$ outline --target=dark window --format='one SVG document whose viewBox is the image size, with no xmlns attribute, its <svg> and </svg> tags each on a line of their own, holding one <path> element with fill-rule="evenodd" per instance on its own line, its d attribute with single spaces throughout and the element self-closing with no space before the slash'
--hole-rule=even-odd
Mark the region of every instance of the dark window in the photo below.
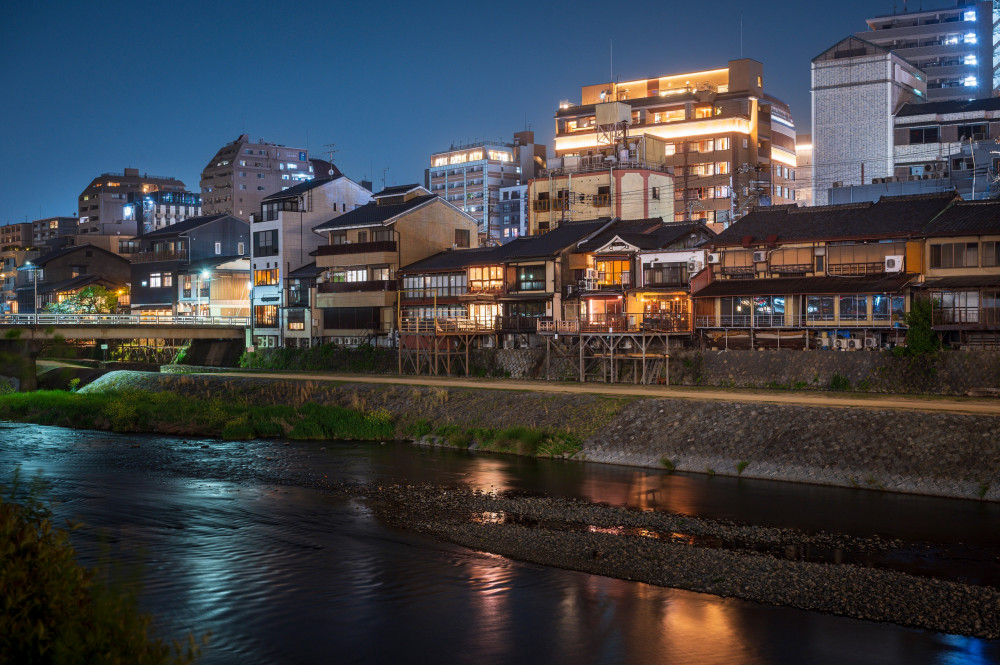
<svg viewBox="0 0 1000 665">
<path fill-rule="evenodd" d="M 926 128 L 920 128 L 910 129 L 909 134 L 910 140 L 910 144 L 937 143 L 940 141 L 938 127 L 928 127 Z"/>
<path fill-rule="evenodd" d="M 347 236 L 346 232 L 338 232 L 330 234 L 330 245 L 342 245 L 347 243 Z"/>
<path fill-rule="evenodd" d="M 544 291 L 545 287 L 545 275 L 546 273 L 544 264 L 535 265 L 519 266 L 517 269 L 517 291 Z"/>
<path fill-rule="evenodd" d="M 930 246 L 930 268 L 951 268 L 974 267 L 979 266 L 978 253 L 978 243 L 948 243 Z"/>
<path fill-rule="evenodd" d="M 809 320 L 834 320 L 834 296 L 807 296 L 807 316 Z"/>
<path fill-rule="evenodd" d="M 305 309 L 289 309 L 286 314 L 287 318 L 287 328 L 290 330 L 305 330 Z"/>
<path fill-rule="evenodd" d="M 256 232 L 253 234 L 254 238 L 254 256 L 258 257 L 263 256 L 275 256 L 279 254 L 278 237 L 278 230 L 270 230 L 268 231 Z"/>
<path fill-rule="evenodd" d="M 463 229 L 455 229 L 455 245 L 459 248 L 470 248 L 470 231 Z"/>
<path fill-rule="evenodd" d="M 323 324 L 325 329 L 352 329 L 375 330 L 380 329 L 380 307 L 341 307 L 337 308 L 323 308 Z"/>
<path fill-rule="evenodd" d="M 980 124 L 958 125 L 958 141 L 977 140 L 984 140 L 989 138 L 988 124 L 984 123 Z"/>
<path fill-rule="evenodd" d="M 366 243 L 367 241 L 368 235 L 366 231 L 359 231 L 358 234 L 358 243 Z"/>
</svg>

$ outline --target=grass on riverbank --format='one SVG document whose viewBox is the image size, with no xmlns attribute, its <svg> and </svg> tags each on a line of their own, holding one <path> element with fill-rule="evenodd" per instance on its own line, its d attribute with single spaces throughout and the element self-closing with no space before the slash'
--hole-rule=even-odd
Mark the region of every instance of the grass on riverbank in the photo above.
<svg viewBox="0 0 1000 665">
<path fill-rule="evenodd" d="M 337 406 L 308 403 L 298 408 L 282 405 L 260 405 L 215 399 L 196 399 L 172 393 L 126 390 L 101 393 L 72 393 L 55 391 L 0 395 L 0 420 L 4 420 L 87 429 L 219 437 L 230 440 L 260 438 L 381 440 L 394 438 L 393 418 L 385 409 L 377 409 L 363 412 Z"/>
<path fill-rule="evenodd" d="M 426 419 L 421 419 L 411 423 L 404 432 L 408 437 L 416 439 L 433 434 L 440 443 L 452 447 L 466 449 L 474 445 L 479 449 L 494 452 L 540 457 L 556 457 L 571 456 L 582 449 L 582 440 L 580 436 L 570 431 L 557 431 L 553 429 L 518 426 L 499 429 L 475 427 L 467 428 L 452 424 L 435 427 Z"/>
</svg>

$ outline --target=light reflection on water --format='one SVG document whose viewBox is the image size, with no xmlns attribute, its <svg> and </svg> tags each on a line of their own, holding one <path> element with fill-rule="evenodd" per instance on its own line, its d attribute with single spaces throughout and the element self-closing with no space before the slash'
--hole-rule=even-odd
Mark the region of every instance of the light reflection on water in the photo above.
<svg viewBox="0 0 1000 665">
<path fill-rule="evenodd" d="M 219 443 L 128 437 L 27 426 L 0 430 L 0 474 L 20 463 L 27 473 L 40 468 L 52 482 L 60 516 L 78 516 L 88 525 L 73 536 L 82 559 L 96 562 L 105 543 L 116 562 L 143 564 L 143 607 L 157 613 L 168 637 L 210 629 L 214 635 L 203 663 L 575 663 L 747 663 L 987 663 L 1000 661 L 1000 644 L 761 605 L 520 563 L 383 528 L 361 504 L 291 484 L 296 472 L 309 469 L 330 477 L 401 482 L 465 482 L 484 489 L 513 489 L 580 496 L 633 505 L 654 489 L 691 511 L 720 504 L 696 479 L 623 470 L 617 475 L 598 468 L 519 461 L 513 458 L 467 458 L 438 451 L 344 444 L 282 446 L 273 442 Z"/>
</svg>

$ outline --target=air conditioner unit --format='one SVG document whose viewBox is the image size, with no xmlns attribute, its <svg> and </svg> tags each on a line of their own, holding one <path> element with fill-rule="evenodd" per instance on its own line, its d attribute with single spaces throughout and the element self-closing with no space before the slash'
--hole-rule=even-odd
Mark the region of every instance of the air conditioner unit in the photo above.
<svg viewBox="0 0 1000 665">
<path fill-rule="evenodd" d="M 756 263 L 767 262 L 767 251 L 753 251 L 753 262 Z"/>
<path fill-rule="evenodd" d="M 878 339 L 875 337 L 869 337 L 864 339 L 864 348 L 876 348 L 878 345 Z"/>
<path fill-rule="evenodd" d="M 719 264 L 721 261 L 721 257 L 720 253 L 708 253 L 708 264 Z"/>
<path fill-rule="evenodd" d="M 847 340 L 847 348 L 850 350 L 860 350 L 863 346 L 863 339 L 852 338 Z"/>
<path fill-rule="evenodd" d="M 883 184 L 885 180 L 882 178 L 872 178 L 872 184 Z"/>
<path fill-rule="evenodd" d="M 897 273 L 903 271 L 904 257 L 900 255 L 885 256 L 884 269 L 886 273 Z"/>
<path fill-rule="evenodd" d="M 697 272 L 698 266 L 698 262 L 692 259 L 687 262 L 687 269 L 688 273 L 693 273 Z"/>
<path fill-rule="evenodd" d="M 937 172 L 942 172 L 945 170 L 946 166 L 944 162 L 935 162 L 933 165 L 933 170 Z"/>
<path fill-rule="evenodd" d="M 574 285 L 569 285 L 565 286 L 566 294 L 567 296 L 572 295 L 574 291 Z"/>
<path fill-rule="evenodd" d="M 833 188 L 838 188 L 843 187 L 843 182 L 841 181 L 835 181 L 831 184 Z"/>
<path fill-rule="evenodd" d="M 317 319 L 312 319 L 312 326 L 314 327 L 318 327 L 319 325 L 319 320 Z"/>
<path fill-rule="evenodd" d="M 826 253 L 826 248 L 821 246 L 822 247 L 816 247 L 814 248 L 814 252 L 815 256 L 824 256 Z"/>
<path fill-rule="evenodd" d="M 598 274 L 596 269 L 588 268 L 585 272 L 585 280 L 598 280 Z"/>
<path fill-rule="evenodd" d="M 343 344 L 343 338 L 339 337 L 334 337 L 333 339 L 333 343 L 338 346 L 344 345 Z"/>
<path fill-rule="evenodd" d="M 847 344 L 848 340 L 840 338 L 836 338 L 833 345 L 835 349 L 839 349 L 843 350 L 843 349 L 847 348 Z"/>
</svg>

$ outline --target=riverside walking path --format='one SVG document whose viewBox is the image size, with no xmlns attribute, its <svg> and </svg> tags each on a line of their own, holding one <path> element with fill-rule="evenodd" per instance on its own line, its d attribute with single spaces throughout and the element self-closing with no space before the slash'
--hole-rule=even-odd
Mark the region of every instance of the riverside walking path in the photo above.
<svg viewBox="0 0 1000 665">
<path fill-rule="evenodd" d="M 503 379 L 484 379 L 443 376 L 373 375 L 340 373 L 273 371 L 234 371 L 205 373 L 214 376 L 222 376 L 403 385 L 449 388 L 500 390 L 551 393 L 582 393 L 621 397 L 647 397 L 701 401 L 713 401 L 827 407 L 855 408 L 879 410 L 898 410 L 983 415 L 1000 415 L 1000 399 L 984 399 L 948 396 L 853 394 L 811 391 L 768 391 L 748 389 L 736 390 L 709 388 L 600 383 L 581 383 L 545 381 L 523 381 Z"/>
</svg>

